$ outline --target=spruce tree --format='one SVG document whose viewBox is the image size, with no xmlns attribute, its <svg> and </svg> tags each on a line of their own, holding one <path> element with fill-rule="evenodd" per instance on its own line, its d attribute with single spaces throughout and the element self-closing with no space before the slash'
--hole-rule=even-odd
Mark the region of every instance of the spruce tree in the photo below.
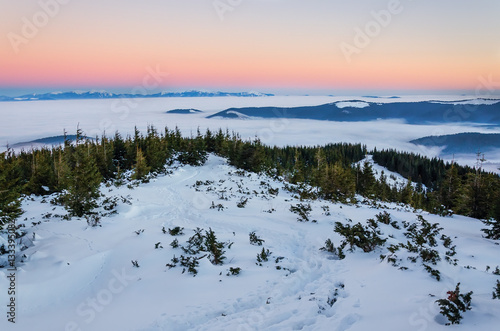
<svg viewBox="0 0 500 331">
<path fill-rule="evenodd" d="M 441 191 L 441 195 L 442 203 L 447 209 L 451 209 L 455 212 L 459 213 L 464 210 L 465 206 L 464 192 L 462 183 L 458 173 L 458 169 L 453 163 L 451 167 L 446 171 L 445 178 L 442 183 L 440 191 Z"/>
<path fill-rule="evenodd" d="M 305 181 L 304 166 L 301 155 L 299 149 L 296 149 L 294 158 L 293 169 L 290 181 L 295 184 L 300 183 Z"/>
<path fill-rule="evenodd" d="M 406 185 L 401 191 L 401 196 L 400 200 L 402 203 L 412 205 L 413 203 L 413 189 L 411 179 L 412 178 L 408 178 Z"/>
<path fill-rule="evenodd" d="M 315 154 L 315 159 L 316 167 L 313 168 L 312 183 L 314 185 L 320 187 L 322 186 L 326 178 L 326 165 L 327 167 L 325 154 L 323 148 L 318 147 Z"/>
<path fill-rule="evenodd" d="M 363 165 L 363 170 L 358 170 L 358 179 L 357 192 L 366 197 L 373 198 L 375 194 L 375 186 L 376 178 L 375 180 L 373 169 L 371 165 L 368 161 L 365 161 Z M 357 169 L 359 169 L 359 165 L 358 167 Z"/>
<path fill-rule="evenodd" d="M 0 230 L 5 226 L 12 222 L 14 222 L 23 212 L 21 208 L 20 193 L 19 177 L 16 171 L 16 166 L 12 157 L 12 155 L 9 150 L 8 152 L 0 153 Z"/>
<path fill-rule="evenodd" d="M 148 175 L 150 171 L 150 167 L 148 165 L 141 149 L 137 147 L 136 159 L 136 163 L 134 168 L 134 172 L 132 178 L 138 180 L 144 180 L 147 174 Z"/>
<path fill-rule="evenodd" d="M 163 145 L 162 140 L 154 127 L 150 126 L 148 129 L 148 133 L 146 137 L 146 146 L 147 148 L 144 154 L 148 165 L 151 169 L 151 171 L 162 172 L 166 162 L 167 156 L 167 151 L 165 146 Z"/>
<path fill-rule="evenodd" d="M 31 151 L 31 173 L 30 178 L 25 188 L 25 194 L 31 194 L 42 195 L 51 193 L 54 189 L 56 187 L 56 183 L 51 152 L 47 149 L 43 148 L 45 149 Z"/>
<path fill-rule="evenodd" d="M 376 189 L 375 189 L 377 196 L 377 198 L 383 201 L 385 201 L 389 200 L 390 194 L 390 187 L 387 183 L 387 176 L 386 176 L 384 171 L 382 170 L 380 174 L 380 176 L 376 184 Z"/>
<path fill-rule="evenodd" d="M 91 148 L 91 143 L 83 140 L 80 128 L 77 132 L 77 140 L 75 150 L 72 156 L 74 165 L 69 174 L 67 193 L 64 198 L 64 203 L 66 208 L 72 216 L 81 217 L 85 215 L 92 214 L 93 209 L 97 207 L 97 200 L 100 195 L 99 188 L 102 178 L 98 170 L 94 157 L 90 154 Z"/>
</svg>

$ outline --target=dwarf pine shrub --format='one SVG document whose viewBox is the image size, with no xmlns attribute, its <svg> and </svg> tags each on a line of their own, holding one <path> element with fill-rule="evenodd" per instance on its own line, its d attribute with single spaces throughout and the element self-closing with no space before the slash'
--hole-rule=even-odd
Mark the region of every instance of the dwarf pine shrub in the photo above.
<svg viewBox="0 0 500 331">
<path fill-rule="evenodd" d="M 310 204 L 304 204 L 300 203 L 295 205 L 291 205 L 291 206 L 289 210 L 294 213 L 298 215 L 297 221 L 301 222 L 306 222 L 310 221 L 309 216 L 310 218 L 310 213 L 312 210 L 312 208 Z"/>
<path fill-rule="evenodd" d="M 249 238 L 250 244 L 255 245 L 262 246 L 263 242 L 265 242 L 266 241 L 260 238 L 260 237 L 256 235 L 255 231 L 249 233 Z"/>
<path fill-rule="evenodd" d="M 369 252 L 373 251 L 376 247 L 384 245 L 387 239 L 383 239 L 380 237 L 381 233 L 375 229 L 363 226 L 360 222 L 351 227 L 349 224 L 344 225 L 340 222 L 336 222 L 335 229 L 334 231 L 340 234 L 345 238 L 342 242 L 340 246 L 342 249 L 348 245 L 351 252 L 354 251 L 355 247 L 361 248 L 365 252 Z"/>
<path fill-rule="evenodd" d="M 471 310 L 471 297 L 473 293 L 472 291 L 465 294 L 460 294 L 460 283 L 457 283 L 455 291 L 447 291 L 448 297 L 445 299 L 440 299 L 436 301 L 440 307 L 440 313 L 444 316 L 451 322 L 446 325 L 455 324 L 459 324 L 463 317 L 460 312 L 466 312 L 467 310 Z"/>
<path fill-rule="evenodd" d="M 257 255 L 257 259 L 258 265 L 262 266 L 262 262 L 267 262 L 269 258 L 272 253 L 272 252 L 269 251 L 269 249 L 266 249 L 262 248 L 262 251 L 258 254 Z"/>
<path fill-rule="evenodd" d="M 169 227 L 168 232 L 171 236 L 179 236 L 184 234 L 183 231 L 185 229 L 178 226 L 177 226 L 171 229 Z"/>
<path fill-rule="evenodd" d="M 344 259 L 345 257 L 342 247 L 340 247 L 336 248 L 332 241 L 329 239 L 327 239 L 324 246 L 320 248 L 321 251 L 325 251 L 326 252 L 331 253 L 340 259 Z"/>
<path fill-rule="evenodd" d="M 494 300 L 495 299 L 499 299 L 500 301 L 500 282 L 498 279 L 496 282 L 496 287 L 495 285 L 494 290 L 492 294 Z"/>
</svg>

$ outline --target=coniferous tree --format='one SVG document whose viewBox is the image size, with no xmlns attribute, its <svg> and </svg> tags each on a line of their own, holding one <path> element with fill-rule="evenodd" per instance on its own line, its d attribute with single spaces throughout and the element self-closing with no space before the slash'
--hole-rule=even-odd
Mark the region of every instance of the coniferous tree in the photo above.
<svg viewBox="0 0 500 331">
<path fill-rule="evenodd" d="M 264 161 L 264 156 L 260 142 L 257 138 L 256 141 L 252 143 L 250 142 L 246 142 L 241 145 L 239 161 L 239 167 L 248 171 L 256 172 L 260 172 L 262 170 Z"/>
<path fill-rule="evenodd" d="M 379 199 L 383 201 L 388 201 L 390 196 L 390 188 L 388 184 L 387 183 L 387 176 L 386 176 L 384 171 L 382 170 L 380 174 L 380 176 L 377 182 L 376 183 L 376 187 L 375 191 L 378 199 Z"/>
<path fill-rule="evenodd" d="M 362 170 L 357 170 L 358 174 L 357 190 L 361 195 L 372 198 L 375 196 L 375 184 L 376 180 L 374 174 L 373 169 L 371 165 L 368 161 L 364 161 L 363 168 Z M 359 169 L 359 164 L 357 168 Z"/>
<path fill-rule="evenodd" d="M 298 149 L 296 149 L 294 159 L 293 168 L 291 176 L 290 181 L 295 184 L 297 183 L 304 182 L 305 181 L 304 166 L 300 153 Z"/>
<path fill-rule="evenodd" d="M 53 152 L 54 164 L 54 171 L 55 175 L 56 191 L 60 192 L 65 189 L 67 189 L 71 171 L 65 156 L 64 151 L 60 146 Z"/>
<path fill-rule="evenodd" d="M 442 204 L 447 208 L 459 213 L 465 208 L 464 194 L 463 189 L 461 178 L 459 176 L 457 167 L 452 164 L 451 168 L 446 171 L 445 177 L 440 188 Z"/>
<path fill-rule="evenodd" d="M 315 154 L 315 162 L 316 166 L 313 168 L 312 175 L 312 184 L 316 186 L 321 187 L 324 183 L 325 180 L 327 176 L 327 172 L 326 167 L 327 166 L 326 157 L 323 149 L 324 148 L 318 147 Z"/>
<path fill-rule="evenodd" d="M 54 170 L 53 168 L 51 151 L 45 148 L 39 150 L 35 150 L 31 151 L 31 156 L 32 160 L 31 165 L 31 173 L 30 178 L 25 188 L 25 194 L 31 194 L 42 195 L 52 193 L 56 185 Z"/>
<path fill-rule="evenodd" d="M 467 181 L 468 183 L 466 188 L 468 197 L 467 202 L 467 207 L 468 215 L 474 218 L 483 219 L 488 216 L 487 203 L 488 205 L 487 196 L 486 184 L 483 180 L 483 176 L 480 172 L 476 172 L 476 174 L 470 173 L 468 174 Z"/>
<path fill-rule="evenodd" d="M 353 173 L 350 168 L 344 168 L 340 161 L 331 166 L 328 167 L 328 178 L 323 187 L 323 191 L 325 195 L 325 198 L 330 199 L 337 201 L 346 201 L 346 200 L 354 197 L 355 193 L 355 178 Z"/>
<path fill-rule="evenodd" d="M 19 177 L 16 171 L 16 165 L 10 151 L 0 153 L 0 230 L 8 224 L 15 221 L 23 212 L 21 208 L 20 194 Z"/>
<path fill-rule="evenodd" d="M 97 207 L 97 200 L 100 195 L 99 188 L 102 178 L 98 170 L 94 157 L 90 154 L 91 146 L 91 142 L 82 138 L 82 132 L 78 128 L 76 146 L 72 158 L 74 165 L 67 179 L 67 192 L 64 197 L 64 204 L 70 215 L 80 217 L 93 213 L 93 209 Z"/>
<path fill-rule="evenodd" d="M 407 182 L 405 186 L 402 190 L 401 192 L 401 196 L 400 200 L 402 203 L 412 205 L 413 201 L 413 190 L 412 185 L 411 178 L 408 178 Z"/>
<path fill-rule="evenodd" d="M 136 158 L 136 163 L 134 168 L 134 172 L 132 178 L 138 180 L 144 180 L 144 178 L 148 175 L 150 171 L 150 167 L 148 165 L 141 149 L 137 147 Z"/>
<path fill-rule="evenodd" d="M 117 169 L 122 169 L 120 170 L 128 169 L 130 168 L 132 163 L 127 158 L 127 149 L 125 143 L 125 142 L 122 137 L 118 131 L 116 131 L 113 140 L 113 161 Z"/>
<path fill-rule="evenodd" d="M 95 138 L 95 144 L 92 144 L 91 149 L 91 153 L 95 161 L 99 171 L 103 178 L 107 180 L 114 177 L 114 175 L 117 170 L 116 164 L 113 160 L 114 156 L 114 150 L 113 141 L 109 139 L 103 135 L 100 139 Z"/>
<path fill-rule="evenodd" d="M 148 133 L 145 139 L 145 141 L 147 148 L 145 154 L 146 161 L 151 169 L 151 171 L 160 172 L 162 171 L 165 165 L 167 158 L 168 153 L 166 147 L 162 142 L 161 138 L 154 127 L 150 126 L 148 129 Z"/>
</svg>

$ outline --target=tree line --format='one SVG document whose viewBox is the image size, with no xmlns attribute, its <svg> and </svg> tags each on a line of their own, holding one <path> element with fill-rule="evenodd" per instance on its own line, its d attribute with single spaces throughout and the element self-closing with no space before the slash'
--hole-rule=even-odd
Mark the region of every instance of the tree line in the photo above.
<svg viewBox="0 0 500 331">
<path fill-rule="evenodd" d="M 309 199 L 320 198 L 336 201 L 353 202 L 357 194 L 370 199 L 408 204 L 415 208 L 442 214 L 455 213 L 479 218 L 500 220 L 500 176 L 475 168 L 465 167 L 418 155 L 390 150 L 378 150 L 368 151 L 365 145 L 343 143 L 320 146 L 266 146 L 257 139 L 244 140 L 236 133 L 222 130 L 201 132 L 197 130 L 196 135 L 184 138 L 178 128 L 159 131 L 154 126 L 149 126 L 145 135 L 135 128 L 134 134 L 124 137 L 117 132 L 111 137 L 86 137 L 81 129 L 77 129 L 75 141 L 71 141 L 65 134 L 64 145 L 17 152 L 10 150 L 0 154 L 0 227 L 21 214 L 20 197 L 30 195 L 46 195 L 59 192 L 57 202 L 65 206 L 70 216 L 81 217 L 92 213 L 97 205 L 100 183 L 107 181 L 122 181 L 125 173 L 129 173 L 131 179 L 145 181 L 150 177 L 165 171 L 165 165 L 175 161 L 195 166 L 204 165 L 209 153 L 225 157 L 231 165 L 252 172 L 265 172 L 277 178 L 283 179 L 290 190 L 294 190 L 303 198 Z M 377 179 L 369 162 L 359 162 L 371 153 L 375 162 L 409 179 L 404 186 L 391 185 L 383 171 Z"/>
</svg>

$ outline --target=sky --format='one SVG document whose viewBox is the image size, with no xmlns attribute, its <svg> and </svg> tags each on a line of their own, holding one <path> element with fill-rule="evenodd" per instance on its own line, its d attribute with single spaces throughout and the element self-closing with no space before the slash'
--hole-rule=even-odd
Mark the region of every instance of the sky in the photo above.
<svg viewBox="0 0 500 331">
<path fill-rule="evenodd" d="M 255 90 L 264 92 L 337 94 L 352 91 L 367 93 L 390 93 L 398 91 L 448 91 L 473 92 L 479 89 L 499 92 L 500 81 L 500 0 L 358 0 L 354 1 L 336 0 L 104 0 L 0 0 L 0 95 L 16 95 L 40 91 L 102 89 L 110 91 L 146 93 L 192 89 L 243 91 Z"/>
</svg>

